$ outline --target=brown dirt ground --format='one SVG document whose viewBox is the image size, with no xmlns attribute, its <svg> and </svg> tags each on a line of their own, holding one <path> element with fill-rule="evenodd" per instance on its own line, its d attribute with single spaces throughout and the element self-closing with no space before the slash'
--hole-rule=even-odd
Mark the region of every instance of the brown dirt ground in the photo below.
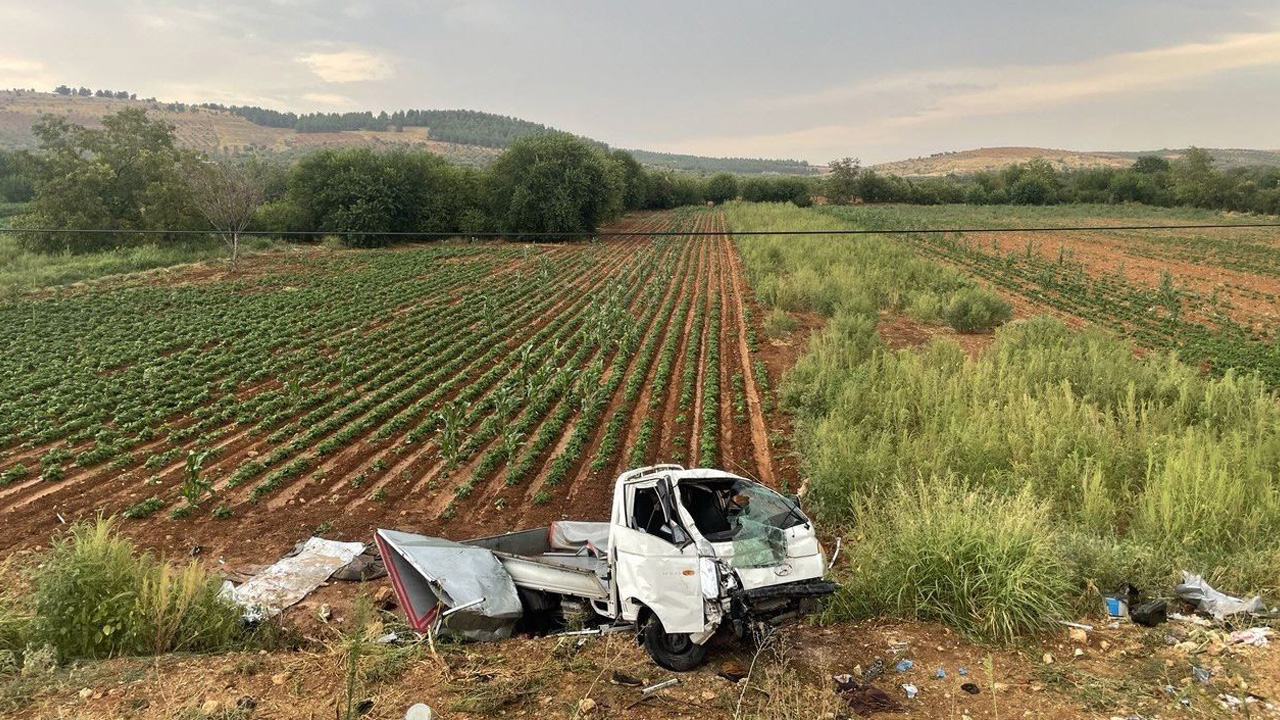
<svg viewBox="0 0 1280 720">
<path fill-rule="evenodd" d="M 1121 232 L 1099 232 L 1082 233 L 1029 233 L 1025 236 L 1014 233 L 975 233 L 968 236 L 969 245 L 989 251 L 995 244 L 1003 254 L 1024 252 L 1030 242 L 1034 252 L 1047 259 L 1056 259 L 1063 249 L 1072 261 L 1081 263 L 1092 275 L 1115 275 L 1122 266 L 1125 280 L 1155 287 L 1159 285 L 1162 270 L 1170 272 L 1175 288 L 1191 290 L 1206 297 L 1215 293 L 1230 306 L 1227 312 L 1236 322 L 1261 328 L 1273 326 L 1280 315 L 1280 309 L 1275 302 L 1262 298 L 1258 294 L 1280 295 L 1280 277 L 1258 273 L 1250 273 L 1215 265 L 1212 261 L 1190 262 L 1167 256 L 1158 259 L 1138 254 L 1143 245 Z M 1179 231 L 1168 231 L 1176 239 Z"/>
<path fill-rule="evenodd" d="M 998 718 L 1232 717 L 1219 706 L 1223 694 L 1263 698 L 1250 706 L 1252 718 L 1280 718 L 1273 700 L 1280 695 L 1280 653 L 1273 647 L 1234 647 L 1193 655 L 1165 643 L 1165 634 L 1185 635 L 1189 626 L 1177 622 L 1150 630 L 1128 625 L 1088 633 L 1084 643 L 1062 631 L 1012 649 L 976 645 L 944 627 L 924 623 L 881 621 L 785 627 L 758 654 L 731 638 L 715 638 L 702 668 L 677 675 L 655 667 L 627 633 L 591 638 L 519 637 L 496 643 L 439 646 L 434 652 L 425 642 L 396 660 L 384 651 L 367 652 L 361 666 L 381 679 L 356 686 L 354 700 L 371 700 L 370 720 L 398 720 L 412 703 L 425 702 L 443 718 L 704 718 L 775 717 L 769 707 L 788 706 L 788 717 L 826 719 L 855 717 L 833 690 L 833 675 L 860 673 L 880 657 L 887 669 L 873 684 L 902 705 L 902 712 L 882 716 L 910 718 Z M 10 717 L 107 719 L 332 718 L 346 696 L 346 664 L 339 651 L 341 633 L 349 629 L 349 607 L 337 603 L 355 587 L 340 584 L 323 589 L 289 615 L 308 615 L 302 650 L 116 660 L 64 668 L 32 688 L 28 704 Z M 679 684 L 640 704 L 638 689 L 614 682 L 616 671 L 652 684 L 678 676 Z M 732 683 L 716 674 L 727 668 L 751 673 L 746 681 Z M 1207 685 L 1192 682 L 1192 664 L 1212 671 Z M 315 614 L 321 602 L 332 603 L 332 617 L 322 623 Z M 909 701 L 900 686 L 914 683 L 920 694 Z M 900 658 L 914 661 L 911 671 L 893 669 Z M 959 690 L 966 681 L 980 687 L 976 696 Z M 505 696 L 489 706 L 466 705 Z M 581 712 L 586 698 L 595 704 L 591 712 Z"/>
</svg>

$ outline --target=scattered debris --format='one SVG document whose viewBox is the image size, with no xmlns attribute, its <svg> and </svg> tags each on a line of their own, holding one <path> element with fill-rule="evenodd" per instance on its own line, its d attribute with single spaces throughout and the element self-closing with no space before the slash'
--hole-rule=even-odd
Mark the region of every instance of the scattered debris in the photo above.
<svg viewBox="0 0 1280 720">
<path fill-rule="evenodd" d="M 914 669 L 914 662 L 909 659 L 903 659 L 894 665 L 894 669 L 900 672 L 906 672 Z"/>
<path fill-rule="evenodd" d="M 864 683 L 869 683 L 880 677 L 885 672 L 885 664 L 882 658 L 876 657 L 866 670 L 862 674 L 862 679 Z"/>
<path fill-rule="evenodd" d="M 940 679 L 944 679 L 948 676 L 945 670 L 939 667 L 935 672 L 935 677 Z"/>
<path fill-rule="evenodd" d="M 584 716 L 593 713 L 596 709 L 597 705 L 596 701 L 590 698 L 583 698 L 578 703 L 578 713 Z"/>
<path fill-rule="evenodd" d="M 967 676 L 968 672 L 967 668 L 958 668 L 958 674 L 962 676 Z"/>
<path fill-rule="evenodd" d="M 1087 632 L 1091 632 L 1095 630 L 1094 625 L 1065 621 L 1058 621 L 1058 623 L 1069 628 L 1079 629 Z"/>
<path fill-rule="evenodd" d="M 644 688 L 641 691 L 642 696 L 649 696 L 659 691 L 680 683 L 680 678 L 672 678 Z"/>
<path fill-rule="evenodd" d="M 1231 615 L 1242 614 L 1254 614 L 1263 612 L 1265 608 L 1259 596 L 1245 600 L 1217 591 L 1204 580 L 1202 576 L 1182 571 L 1182 582 L 1175 587 L 1175 591 L 1179 598 L 1196 607 L 1200 611 L 1219 620 Z"/>
<path fill-rule="evenodd" d="M 855 681 L 848 674 L 835 677 L 837 694 L 845 700 L 856 715 L 862 717 L 867 717 L 878 712 L 899 712 L 903 709 L 900 704 L 881 689 L 869 684 L 862 684 Z"/>
<path fill-rule="evenodd" d="M 343 581 L 354 581 L 363 582 L 381 578 L 387 576 L 387 571 L 381 559 L 372 553 L 362 553 L 332 574 L 332 579 Z"/>
<path fill-rule="evenodd" d="M 1047 665 L 1049 664 L 1053 664 L 1054 660 L 1054 656 L 1051 653 L 1045 652 L 1042 657 L 1042 662 Z"/>
<path fill-rule="evenodd" d="M 404 720 L 433 720 L 434 715 L 432 709 L 425 704 L 417 703 L 410 707 L 406 712 Z"/>
<path fill-rule="evenodd" d="M 638 687 L 645 685 L 645 681 L 639 678 L 627 674 L 615 669 L 612 674 L 611 682 L 616 685 L 620 685 Z"/>
<path fill-rule="evenodd" d="M 1208 684 L 1212 674 L 1208 668 L 1197 666 L 1192 666 L 1192 675 L 1196 683 L 1203 685 Z"/>
<path fill-rule="evenodd" d="M 1229 639 L 1232 644 L 1243 644 L 1261 647 L 1268 645 L 1268 639 L 1275 633 L 1270 627 L 1254 627 L 1248 629 L 1235 631 L 1230 634 Z"/>
<path fill-rule="evenodd" d="M 380 644 L 392 644 L 398 641 L 399 637 L 397 633 L 393 632 L 390 632 L 375 639 L 374 642 Z"/>
<path fill-rule="evenodd" d="M 1072 628 L 1069 632 L 1069 637 L 1072 642 L 1081 645 L 1087 644 L 1089 639 L 1086 631 L 1079 628 Z"/>
<path fill-rule="evenodd" d="M 1140 605 L 1132 610 L 1130 616 L 1135 623 L 1147 627 L 1154 627 L 1167 621 L 1167 601 L 1163 599 L 1156 599 Z"/>
<path fill-rule="evenodd" d="M 718 676 L 732 683 L 737 683 L 749 676 L 747 672 L 738 662 L 732 660 L 728 660 L 721 665 L 720 669 L 717 673 Z"/>
<path fill-rule="evenodd" d="M 908 683 L 900 685 L 907 699 L 913 699 L 918 696 L 919 690 L 916 685 Z"/>
<path fill-rule="evenodd" d="M 980 688 L 976 684 L 971 682 L 966 682 L 968 683 L 963 683 L 959 688 L 967 694 L 976 695 L 980 693 Z"/>
<path fill-rule="evenodd" d="M 354 542 L 345 543 L 313 537 L 303 544 L 297 553 L 282 559 L 241 585 L 233 587 L 229 582 L 223 586 L 223 592 L 244 609 L 246 619 L 255 621 L 273 616 L 301 600 L 318 587 L 337 570 L 348 563 L 363 551 L 364 543 Z"/>
</svg>

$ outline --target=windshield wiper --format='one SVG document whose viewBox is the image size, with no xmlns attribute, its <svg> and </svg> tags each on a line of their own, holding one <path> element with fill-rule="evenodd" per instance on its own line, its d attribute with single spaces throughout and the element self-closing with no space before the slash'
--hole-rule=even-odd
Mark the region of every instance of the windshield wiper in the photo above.
<svg viewBox="0 0 1280 720">
<path fill-rule="evenodd" d="M 793 504 L 789 499 L 783 496 L 783 501 L 787 508 L 787 513 L 783 519 L 784 523 L 789 517 L 794 517 L 808 529 L 810 526 L 807 518 L 800 509 L 798 503 Z"/>
</svg>

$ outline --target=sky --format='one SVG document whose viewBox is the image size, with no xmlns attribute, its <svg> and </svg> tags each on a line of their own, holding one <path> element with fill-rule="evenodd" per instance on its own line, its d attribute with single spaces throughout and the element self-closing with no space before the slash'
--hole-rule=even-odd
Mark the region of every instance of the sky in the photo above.
<svg viewBox="0 0 1280 720">
<path fill-rule="evenodd" d="M 138 0 L 0 0 L 0 86 L 50 90 L 58 84 L 125 90 L 163 100 L 247 104 L 298 111 L 466 108 L 514 115 L 624 147 L 723 156 L 794 158 L 819 163 L 849 155 L 873 163 L 978 147 L 1025 145 L 1077 150 L 1141 150 L 1188 146 L 1280 149 L 1280 5 L 1273 0 L 895 0 L 787 3 L 750 0 L 524 0 L 220 0 L 213 2 Z"/>
</svg>

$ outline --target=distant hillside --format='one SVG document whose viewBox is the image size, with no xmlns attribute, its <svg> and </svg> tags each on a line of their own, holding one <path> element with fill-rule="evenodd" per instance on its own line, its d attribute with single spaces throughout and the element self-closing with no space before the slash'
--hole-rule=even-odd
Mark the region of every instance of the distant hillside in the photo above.
<svg viewBox="0 0 1280 720">
<path fill-rule="evenodd" d="M 485 165 L 514 140 L 529 135 L 554 131 L 549 126 L 513 117 L 468 110 L 412 110 L 379 113 L 365 112 L 299 114 L 252 106 L 192 105 L 131 98 L 127 93 L 92 94 L 63 87 L 64 93 L 45 93 L 16 90 L 0 91 L 0 149 L 34 149 L 37 141 L 29 129 L 42 113 L 58 114 L 79 125 L 98 126 L 102 117 L 128 107 L 140 107 L 175 126 L 175 135 L 182 145 L 214 156 L 256 153 L 302 154 L 321 147 L 363 146 L 381 148 L 408 147 L 422 148 L 463 164 Z M 802 161 L 735 158 L 714 158 L 632 150 L 638 161 L 651 167 L 700 172 L 726 171 L 744 174 L 812 174 L 815 169 Z"/>
<path fill-rule="evenodd" d="M 1112 167 L 1128 167 L 1140 155 L 1160 155 L 1170 159 L 1180 157 L 1184 150 L 1176 149 L 1165 149 L 1154 151 L 1086 152 L 1029 147 L 999 147 L 940 153 L 929 156 L 875 165 L 876 171 L 903 176 L 944 176 L 950 174 L 969 174 L 981 171 L 997 170 L 1012 164 L 1024 162 L 1034 159 L 1045 159 L 1061 170 L 1103 166 Z M 1280 166 L 1280 151 L 1225 149 L 1209 149 L 1221 169 L 1251 166 Z"/>
<path fill-rule="evenodd" d="M 639 150 L 627 150 L 642 164 L 657 167 L 662 167 L 693 172 L 729 172 L 741 174 L 776 174 L 807 175 L 817 173 L 817 168 L 805 161 L 746 158 L 717 158 Z"/>
</svg>

